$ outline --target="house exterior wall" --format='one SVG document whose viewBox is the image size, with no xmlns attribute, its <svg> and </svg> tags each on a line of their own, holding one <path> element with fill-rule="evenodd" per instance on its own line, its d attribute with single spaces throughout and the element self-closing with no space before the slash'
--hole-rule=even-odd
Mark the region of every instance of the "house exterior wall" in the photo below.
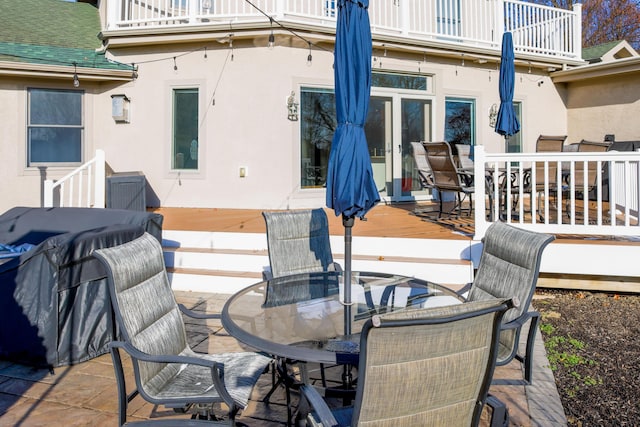
<svg viewBox="0 0 640 427">
<path fill-rule="evenodd" d="M 567 83 L 567 115 L 569 135 L 568 142 L 578 142 L 583 139 L 594 141 L 602 141 L 605 134 L 614 134 L 617 141 L 640 140 L 640 122 L 636 119 L 640 114 L 640 73 L 636 72 L 578 81 Z"/>
<path fill-rule="evenodd" d="M 119 49 L 108 52 L 114 60 L 127 64 L 135 63 L 138 67 L 138 79 L 124 84 L 80 82 L 85 92 L 85 160 L 90 159 L 96 148 L 105 149 L 108 165 L 116 172 L 141 171 L 148 179 L 147 204 L 151 206 L 182 207 L 276 209 L 316 207 L 325 205 L 325 191 L 321 189 L 300 189 L 300 121 L 287 120 L 286 98 L 294 90 L 299 101 L 301 86 L 333 87 L 333 53 L 314 49 L 312 66 L 307 66 L 308 48 L 292 39 L 278 39 L 278 46 L 271 50 L 266 48 L 266 36 L 234 41 L 233 61 L 226 41 L 210 43 L 205 55 L 201 44 L 170 44 Z M 504 151 L 504 139 L 489 126 L 488 112 L 492 104 L 499 104 L 497 63 L 480 64 L 432 55 L 428 59 L 390 52 L 386 56 L 376 53 L 375 70 L 419 73 L 433 76 L 434 89 L 429 95 L 433 108 L 433 139 L 444 139 L 445 97 L 473 98 L 476 102 L 476 139 L 490 152 Z M 0 111 L 7 119 L 0 148 L 3 158 L 13 159 L 0 173 L 4 189 L 0 207 L 3 211 L 15 205 L 39 206 L 42 198 L 42 177 L 57 179 L 73 168 L 48 168 L 44 171 L 26 168 L 26 88 L 35 83 L 17 80 L 3 82 L 0 88 Z M 522 138 L 525 151 L 533 151 L 538 134 L 567 134 L 567 116 L 563 91 L 558 91 L 547 75 L 518 66 L 516 76 L 515 101 L 523 102 Z M 199 145 L 200 171 L 171 171 L 171 158 L 172 88 L 196 87 L 200 90 Z M 131 99 L 131 123 L 116 123 L 111 116 L 111 96 L 115 94 L 124 94 Z M 45 87 L 73 88 L 70 81 L 43 81 L 36 83 Z M 239 167 L 246 167 L 247 177 L 239 177 Z M 178 69 L 174 70 L 174 56 Z"/>
</svg>

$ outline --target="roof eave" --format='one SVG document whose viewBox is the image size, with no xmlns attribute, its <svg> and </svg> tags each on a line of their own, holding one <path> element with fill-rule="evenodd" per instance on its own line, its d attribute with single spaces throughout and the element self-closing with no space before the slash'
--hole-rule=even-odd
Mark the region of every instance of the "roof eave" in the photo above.
<svg viewBox="0 0 640 427">
<path fill-rule="evenodd" d="M 5 61 L 0 61 L 0 76 L 29 77 L 36 77 L 58 79 L 72 79 L 75 73 L 81 81 L 130 81 L 135 79 L 131 70 L 119 70 L 78 67 L 78 68 L 66 66 Z"/>
<path fill-rule="evenodd" d="M 611 76 L 629 73 L 636 73 L 640 72 L 640 57 L 632 57 L 610 62 L 603 62 L 595 63 L 567 70 L 558 71 L 551 74 L 552 81 L 555 83 L 564 83 Z"/>
</svg>

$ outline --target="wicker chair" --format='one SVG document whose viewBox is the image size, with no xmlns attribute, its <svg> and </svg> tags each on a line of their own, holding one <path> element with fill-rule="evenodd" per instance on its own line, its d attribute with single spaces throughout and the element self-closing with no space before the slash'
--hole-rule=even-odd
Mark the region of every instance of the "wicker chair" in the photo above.
<svg viewBox="0 0 640 427">
<path fill-rule="evenodd" d="M 488 229 L 483 240 L 483 249 L 477 272 L 466 296 L 467 301 L 474 301 L 492 299 L 512 298 L 519 300 L 519 307 L 511 310 L 504 316 L 501 328 L 499 352 L 497 362 L 499 366 L 508 364 L 515 358 L 524 365 L 524 379 L 529 385 L 532 381 L 533 349 L 539 316 L 538 312 L 529 310 L 537 282 L 542 254 L 545 248 L 555 238 L 550 235 L 523 230 L 501 222 L 495 222 Z M 525 355 L 518 354 L 518 346 L 521 329 L 530 320 Z M 462 289 L 461 294 L 468 289 Z"/>
<path fill-rule="evenodd" d="M 312 409 L 306 418 L 308 426 L 368 426 L 372 427 L 395 426 L 477 426 L 487 398 L 496 358 L 500 321 L 505 311 L 512 307 L 511 300 L 491 300 L 441 307 L 403 311 L 374 316 L 363 326 L 360 341 L 359 375 L 354 405 L 331 410 L 314 387 L 304 385 L 301 389 Z M 491 425 L 506 423 L 504 418 Z M 492 397 L 493 404 L 499 401 Z"/>
<path fill-rule="evenodd" d="M 207 316 L 194 313 L 177 304 L 166 274 L 161 244 L 147 232 L 135 240 L 115 247 L 96 250 L 92 253 L 104 266 L 107 272 L 109 290 L 117 324 L 123 340 L 110 343 L 110 349 L 116 374 L 119 402 L 119 425 L 139 424 L 127 422 L 127 408 L 130 401 L 139 394 L 146 401 L 171 408 L 181 412 L 196 404 L 199 413 L 206 419 L 211 418 L 211 405 L 222 403 L 228 407 L 228 418 L 225 425 L 234 425 L 235 413 L 246 407 L 253 387 L 270 362 L 270 358 L 252 352 L 209 354 L 194 353 L 188 344 L 181 312 L 196 317 L 203 318 Z M 124 350 L 132 359 L 135 378 L 135 388 L 128 396 L 120 350 Z M 164 419 L 154 423 L 164 425 L 195 425 L 199 420 Z M 148 420 L 143 424 L 154 424 Z"/>
</svg>

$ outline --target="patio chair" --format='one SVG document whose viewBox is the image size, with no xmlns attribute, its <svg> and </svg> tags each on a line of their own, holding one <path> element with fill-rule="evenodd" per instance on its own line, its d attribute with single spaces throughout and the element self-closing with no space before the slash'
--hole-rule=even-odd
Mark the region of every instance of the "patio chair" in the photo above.
<svg viewBox="0 0 640 427">
<path fill-rule="evenodd" d="M 429 189 L 434 188 L 433 176 L 433 172 L 427 160 L 426 155 L 426 151 L 424 147 L 421 142 L 411 142 L 413 152 L 413 156 L 416 166 L 416 170 L 420 179 L 421 186 L 425 189 Z"/>
<path fill-rule="evenodd" d="M 501 326 L 500 342 L 497 365 L 505 365 L 511 362 L 514 358 L 521 362 L 524 367 L 524 379 L 529 385 L 532 381 L 533 353 L 535 336 L 539 318 L 539 312 L 530 310 L 530 305 L 537 282 L 542 254 L 546 246 L 554 240 L 554 236 L 525 230 L 500 222 L 495 222 L 488 228 L 483 241 L 483 248 L 478 268 L 473 283 L 459 291 L 462 296 L 468 290 L 466 301 L 474 301 L 492 299 L 512 298 L 519 300 L 519 306 L 506 313 Z M 518 346 L 521 329 L 530 320 L 525 353 L 520 355 Z"/>
<path fill-rule="evenodd" d="M 359 375 L 354 405 L 331 410 L 314 387 L 303 385 L 301 389 L 311 408 L 306 416 L 307 426 L 426 426 L 477 426 L 487 398 L 496 359 L 500 321 L 506 310 L 513 306 L 511 300 L 491 300 L 441 307 L 401 311 L 375 316 L 364 324 L 360 339 Z M 508 418 L 506 411 L 494 411 L 493 425 L 505 425 Z M 490 404 L 500 407 L 501 402 L 492 396 Z"/>
<path fill-rule="evenodd" d="M 472 180 L 472 175 L 468 172 L 459 171 L 454 162 L 450 145 L 446 142 L 422 142 L 427 154 L 427 160 L 433 172 L 433 187 L 439 191 L 440 195 L 440 202 L 438 218 L 442 217 L 443 205 L 443 192 L 453 192 L 456 194 L 455 205 L 448 215 L 457 210 L 461 215 L 462 209 L 462 205 L 465 199 L 469 199 L 469 216 L 473 209 L 473 198 L 474 188 L 471 184 Z"/>
<path fill-rule="evenodd" d="M 547 194 L 555 199 L 558 192 L 558 186 L 562 192 L 562 182 L 557 179 L 558 167 L 558 162 L 549 162 L 547 168 L 545 176 L 545 166 L 544 162 L 535 162 L 535 172 L 536 178 L 535 183 L 532 183 L 532 175 L 531 168 L 524 171 L 523 179 L 524 191 L 528 193 L 535 194 L 538 200 L 537 206 L 538 208 L 538 215 L 541 221 L 544 221 L 544 210 L 541 206 L 542 197 L 545 193 L 545 181 L 548 182 Z M 536 142 L 536 152 L 560 152 L 564 151 L 564 143 L 567 137 L 566 135 L 540 135 Z"/>
<path fill-rule="evenodd" d="M 588 161 L 586 171 L 582 162 L 577 162 L 573 174 L 567 177 L 569 185 L 572 181 L 574 188 L 574 192 L 577 198 L 581 194 L 584 204 L 585 213 L 588 208 L 589 197 L 588 195 L 593 189 L 597 187 L 597 161 Z M 578 145 L 577 152 L 608 152 L 612 145 L 608 143 L 601 143 L 582 140 Z M 567 205 L 566 212 L 569 217 L 571 215 L 570 208 L 570 196 L 567 194 L 566 201 Z M 568 186 L 567 190 L 571 189 Z"/>
<path fill-rule="evenodd" d="M 327 214 L 322 208 L 308 210 L 294 210 L 278 212 L 262 212 L 266 225 L 267 241 L 270 269 L 263 272 L 263 278 L 267 280 L 277 277 L 303 273 L 330 271 L 342 271 L 341 266 L 333 260 L 331 248 Z M 262 401 L 268 402 L 271 396 L 280 385 L 284 385 L 288 412 L 288 419 L 290 424 L 292 418 L 290 394 L 291 388 L 299 388 L 299 382 L 293 380 L 289 372 L 290 367 L 297 364 L 302 370 L 307 368 L 303 365 L 299 365 L 297 361 L 274 356 L 272 366 L 272 387 Z M 320 365 L 321 382 L 326 385 L 324 371 L 325 367 Z"/>
<path fill-rule="evenodd" d="M 119 409 L 119 426 L 137 423 L 127 423 L 127 408 L 132 399 L 138 395 L 152 404 L 163 405 L 180 412 L 193 408 L 199 412 L 192 417 L 203 417 L 210 420 L 213 415 L 210 408 L 215 404 L 225 404 L 228 408 L 226 425 L 234 425 L 235 414 L 245 407 L 255 384 L 270 362 L 269 357 L 250 352 L 210 354 L 195 353 L 189 346 L 181 313 L 198 318 L 212 317 L 192 312 L 177 304 L 166 273 L 161 245 L 154 237 L 146 233 L 139 238 L 118 246 L 97 250 L 92 253 L 105 266 L 110 295 L 117 324 L 122 337 L 122 341 L 113 341 L 110 346 L 117 382 Z M 124 351 L 131 357 L 135 380 L 135 388 L 128 394 L 120 350 Z M 166 419 L 155 422 L 164 425 L 192 425 L 198 423 L 196 419 Z"/>
<path fill-rule="evenodd" d="M 422 189 L 432 190 L 434 188 L 433 172 L 426 158 L 426 151 L 421 142 L 411 142 L 413 156 L 415 163 L 415 169 L 418 175 Z M 434 213 L 433 207 L 429 208 L 416 208 L 413 212 L 417 215 L 430 213 Z"/>
<path fill-rule="evenodd" d="M 474 162 L 471 156 L 471 145 L 467 144 L 456 144 L 456 148 L 458 153 L 458 162 L 461 169 L 467 171 L 473 171 L 474 167 Z"/>
<path fill-rule="evenodd" d="M 310 210 L 294 210 L 278 212 L 263 212 L 266 228 L 270 269 L 263 272 L 264 279 L 302 273 L 329 271 L 341 271 L 341 266 L 333 260 L 330 243 L 327 213 L 321 208 Z"/>
</svg>

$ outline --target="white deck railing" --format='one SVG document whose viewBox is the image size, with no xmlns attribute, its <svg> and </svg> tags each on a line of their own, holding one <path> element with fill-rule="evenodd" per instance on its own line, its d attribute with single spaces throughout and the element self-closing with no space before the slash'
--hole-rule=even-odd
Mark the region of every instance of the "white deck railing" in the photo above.
<svg viewBox="0 0 640 427">
<path fill-rule="evenodd" d="M 499 220 L 535 231 L 557 234 L 625 236 L 640 236 L 640 224 L 638 220 L 640 193 L 640 152 L 616 152 L 508 153 L 486 153 L 483 146 L 476 146 L 474 152 L 474 177 L 485 177 L 484 186 L 476 178 L 474 199 L 475 215 L 475 239 L 481 239 L 492 221 Z M 579 186 L 570 177 L 579 175 L 593 177 L 594 172 L 596 185 L 590 192 L 586 185 Z M 546 176 L 545 183 L 532 193 L 531 187 L 526 181 L 536 183 L 536 174 Z M 596 165 L 590 173 L 588 165 Z"/>
<path fill-rule="evenodd" d="M 499 53 L 503 33 L 508 30 L 514 34 L 514 51 L 532 55 L 562 59 L 581 60 L 581 4 L 576 4 L 571 11 L 514 0 L 370 0 L 369 11 L 373 37 L 380 36 L 391 36 L 415 42 L 435 41 L 440 44 L 465 45 L 493 50 Z M 334 31 L 337 13 L 335 0 L 252 0 L 252 4 L 244 0 L 108 0 L 106 31 L 141 29 L 148 30 L 155 27 L 219 26 L 221 30 L 233 32 L 234 26 L 265 28 L 270 26 L 268 16 L 287 26 L 317 28 L 323 31 Z"/>
<path fill-rule="evenodd" d="M 84 164 L 58 180 L 46 180 L 44 184 L 44 207 L 80 207 L 105 208 L 105 182 L 106 178 L 105 157 L 105 152 L 102 150 L 96 150 L 96 154 L 94 158 Z"/>
</svg>

